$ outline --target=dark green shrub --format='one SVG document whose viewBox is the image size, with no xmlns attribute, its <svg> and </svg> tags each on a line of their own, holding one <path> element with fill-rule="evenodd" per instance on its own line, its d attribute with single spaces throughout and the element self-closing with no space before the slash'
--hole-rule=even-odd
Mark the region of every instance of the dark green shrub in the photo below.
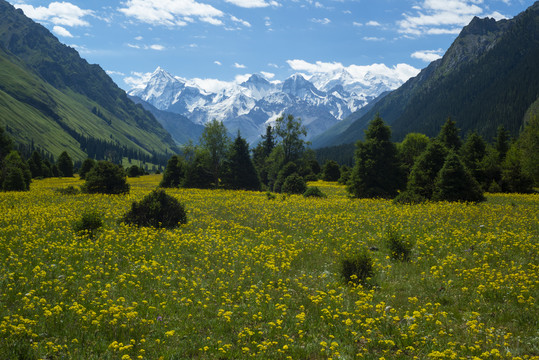
<svg viewBox="0 0 539 360">
<path fill-rule="evenodd" d="M 128 177 L 137 177 L 145 174 L 145 170 L 140 167 L 136 165 L 133 165 L 129 167 L 126 172 Z"/>
<path fill-rule="evenodd" d="M 394 203 L 399 204 L 416 204 L 425 202 L 427 199 L 421 195 L 417 193 L 407 190 L 400 193 L 393 200 Z"/>
<path fill-rule="evenodd" d="M 328 196 L 322 192 L 318 187 L 308 187 L 306 191 L 303 194 L 304 197 L 313 197 L 324 198 Z"/>
<path fill-rule="evenodd" d="M 367 251 L 363 250 L 358 254 L 350 258 L 343 259 L 341 262 L 341 267 L 340 271 L 343 278 L 346 283 L 351 282 L 357 284 L 367 285 L 374 275 L 374 264 L 372 259 Z"/>
<path fill-rule="evenodd" d="M 32 180 L 32 175 L 27 162 L 23 160 L 18 151 L 12 150 L 7 155 L 2 161 L 0 169 L 0 189 L 6 191 L 28 191 L 30 188 L 30 184 Z"/>
<path fill-rule="evenodd" d="M 80 193 L 81 192 L 80 189 L 75 187 L 71 185 L 68 186 L 64 188 L 59 188 L 55 190 L 58 193 L 64 195 L 76 195 Z"/>
<path fill-rule="evenodd" d="M 158 189 L 145 196 L 140 202 L 133 202 L 130 211 L 126 213 L 123 219 L 124 223 L 140 226 L 160 228 L 175 228 L 179 223 L 183 224 L 187 223 L 187 216 L 183 205 L 177 199 L 167 194 L 163 189 Z"/>
<path fill-rule="evenodd" d="M 267 191 L 266 194 L 267 199 L 270 200 L 274 200 L 276 199 L 276 195 L 271 193 L 272 192 Z"/>
<path fill-rule="evenodd" d="M 407 261 L 410 259 L 414 243 L 399 233 L 395 228 L 389 227 L 386 233 L 385 243 L 390 252 L 391 258 L 395 260 Z"/>
<path fill-rule="evenodd" d="M 96 210 L 90 210 L 86 211 L 82 214 L 82 218 L 75 222 L 73 227 L 75 231 L 78 235 L 82 235 L 87 234 L 92 238 L 96 233 L 103 225 L 103 221 L 100 213 Z"/>
<path fill-rule="evenodd" d="M 129 192 L 129 185 L 126 180 L 126 175 L 124 170 L 119 166 L 107 161 L 99 161 L 86 175 L 86 181 L 82 188 L 83 192 L 90 193 L 117 194 L 121 194 Z"/>
<path fill-rule="evenodd" d="M 491 193 L 498 193 L 502 192 L 502 189 L 500 185 L 494 180 L 492 180 L 492 181 L 488 188 L 488 192 Z"/>
<path fill-rule="evenodd" d="M 10 167 L 5 172 L 2 188 L 5 191 L 28 191 L 28 190 L 23 173 L 22 169 L 18 167 Z"/>
<path fill-rule="evenodd" d="M 298 194 L 302 194 L 306 191 L 307 187 L 304 179 L 296 173 L 294 173 L 286 178 L 281 189 L 283 193 Z"/>
<path fill-rule="evenodd" d="M 340 167 L 336 161 L 332 160 L 328 160 L 324 165 L 323 167 L 322 174 L 322 179 L 325 181 L 338 181 L 338 180 L 341 176 L 341 174 Z"/>
<path fill-rule="evenodd" d="M 273 186 L 273 191 L 278 193 L 283 192 L 282 187 L 287 177 L 293 174 L 298 172 L 298 168 L 296 164 L 294 162 L 290 162 L 283 166 L 283 167 L 279 172 L 277 177 Z"/>
<path fill-rule="evenodd" d="M 58 158 L 57 162 L 58 172 L 59 170 L 59 175 L 63 177 L 72 177 L 73 175 L 74 168 L 73 167 L 73 162 L 72 160 L 66 151 L 63 151 Z"/>
</svg>

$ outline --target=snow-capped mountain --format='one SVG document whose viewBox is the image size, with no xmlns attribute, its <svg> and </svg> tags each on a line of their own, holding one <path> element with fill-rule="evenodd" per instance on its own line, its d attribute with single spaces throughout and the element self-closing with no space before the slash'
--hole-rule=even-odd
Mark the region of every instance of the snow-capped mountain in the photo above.
<svg viewBox="0 0 539 360">
<path fill-rule="evenodd" d="M 289 113 L 301 118 L 308 131 L 308 138 L 315 136 L 365 105 L 381 93 L 398 87 L 403 81 L 385 76 L 366 73 L 359 77 L 352 74 L 345 69 L 331 73 L 319 74 L 310 76 L 299 74 L 294 74 L 283 82 L 275 81 L 271 82 L 257 74 L 251 75 L 249 79 L 241 83 L 222 83 L 219 90 L 204 89 L 200 82 L 175 76 L 158 67 L 143 86 L 130 90 L 129 95 L 137 97 L 151 104 L 160 110 L 181 114 L 197 124 L 203 124 L 213 119 L 222 120 L 230 133 L 235 133 L 238 129 L 249 142 L 256 142 L 265 131 L 266 124 L 270 123 L 283 113 Z"/>
</svg>

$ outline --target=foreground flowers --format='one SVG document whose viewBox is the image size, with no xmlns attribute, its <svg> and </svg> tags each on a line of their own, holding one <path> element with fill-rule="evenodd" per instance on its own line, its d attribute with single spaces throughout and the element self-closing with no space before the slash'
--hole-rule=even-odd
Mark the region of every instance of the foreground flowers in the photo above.
<svg viewBox="0 0 539 360">
<path fill-rule="evenodd" d="M 538 266 L 537 262 L 539 198 L 533 195 L 487 195 L 488 202 L 478 205 L 435 203 L 413 206 L 397 206 L 387 201 L 349 200 L 343 187 L 327 183 L 316 183 L 329 197 L 315 200 L 292 195 L 269 200 L 264 193 L 180 189 L 166 191 L 185 204 L 190 222 L 174 230 L 129 227 L 118 222 L 135 200 L 139 201 L 159 183 L 159 176 L 147 176 L 131 180 L 131 194 L 122 196 L 92 195 L 58 195 L 53 189 L 80 184 L 76 179 L 52 179 L 35 182 L 30 193 L 0 193 L 0 327 L 0 358 L 31 358 L 64 357 L 77 359 L 270 358 L 375 358 L 532 358 L 538 354 L 536 341 Z M 338 271 L 339 260 L 364 246 L 380 248 L 372 253 L 376 264 L 375 288 L 366 289 L 343 284 Z M 388 225 L 416 241 L 411 262 L 392 261 L 382 242 Z M 93 238 L 77 236 L 72 226 L 84 210 L 95 207 L 104 217 L 104 229 Z"/>
</svg>

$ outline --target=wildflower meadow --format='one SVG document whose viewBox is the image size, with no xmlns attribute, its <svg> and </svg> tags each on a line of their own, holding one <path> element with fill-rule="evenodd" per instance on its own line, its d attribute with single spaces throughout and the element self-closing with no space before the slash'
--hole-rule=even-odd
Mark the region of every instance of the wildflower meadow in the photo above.
<svg viewBox="0 0 539 360">
<path fill-rule="evenodd" d="M 349 199 L 344 187 L 330 182 L 311 182 L 328 196 L 319 198 L 246 191 L 167 189 L 186 208 L 188 223 L 171 230 L 126 225 L 120 221 L 134 201 L 139 201 L 156 187 L 161 178 L 158 174 L 129 179 L 131 191 L 124 195 L 81 194 L 57 191 L 84 183 L 77 178 L 35 180 L 29 192 L 0 193 L 0 359 L 358 359 L 539 359 L 539 195 L 486 194 L 487 201 L 479 204 L 432 202 L 402 206 L 386 200 Z M 341 261 L 363 249 L 373 258 L 374 274 L 366 283 L 346 282 L 340 274 Z M 91 234 L 78 232 L 73 228 L 87 210 L 101 215 L 104 225 Z M 395 258 L 387 246 L 388 232 L 413 244 L 406 260 Z"/>
</svg>

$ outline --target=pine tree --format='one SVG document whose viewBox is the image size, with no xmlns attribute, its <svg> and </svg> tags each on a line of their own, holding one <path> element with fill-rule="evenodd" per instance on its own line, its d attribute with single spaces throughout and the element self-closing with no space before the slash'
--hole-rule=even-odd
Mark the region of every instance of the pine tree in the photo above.
<svg viewBox="0 0 539 360">
<path fill-rule="evenodd" d="M 88 158 L 83 161 L 83 162 L 80 169 L 79 170 L 79 175 L 80 179 L 84 180 L 89 171 L 96 165 L 96 161 L 95 160 L 91 158 Z"/>
<path fill-rule="evenodd" d="M 241 138 L 239 132 L 238 135 L 231 147 L 228 158 L 225 160 L 222 181 L 223 186 L 230 189 L 256 190 L 260 190 L 260 182 L 254 166 L 249 155 L 249 147 L 245 139 Z"/>
<path fill-rule="evenodd" d="M 187 188 L 199 188 L 204 189 L 211 188 L 214 180 L 213 174 L 211 170 L 211 162 L 209 154 L 203 150 L 199 150 L 195 152 L 194 158 L 188 166 L 187 166 L 184 179 L 182 182 L 181 186 Z"/>
<path fill-rule="evenodd" d="M 522 132 L 518 141 L 521 152 L 521 164 L 523 173 L 534 181 L 535 186 L 539 186 L 539 116 L 534 114 L 530 119 Z"/>
<path fill-rule="evenodd" d="M 448 150 L 452 150 L 459 151 L 461 144 L 461 140 L 458 134 L 460 130 L 456 127 L 456 123 L 449 118 L 448 118 L 445 123 L 442 127 L 437 137 L 437 138 Z"/>
<path fill-rule="evenodd" d="M 322 174 L 322 179 L 325 181 L 335 181 L 339 180 L 340 176 L 341 176 L 340 167 L 337 162 L 332 160 L 328 160 L 324 165 L 323 167 Z"/>
<path fill-rule="evenodd" d="M 510 139 L 509 134 L 503 126 L 500 126 L 497 130 L 497 132 L 495 144 L 495 148 L 498 154 L 498 161 L 500 165 L 503 162 L 508 151 L 510 146 Z"/>
<path fill-rule="evenodd" d="M 461 159 L 465 166 L 469 169 L 471 173 L 474 177 L 479 183 L 483 183 L 485 181 L 484 177 L 484 173 L 481 165 L 484 157 L 486 156 L 486 144 L 484 140 L 474 130 L 467 138 L 460 150 L 460 155 Z"/>
<path fill-rule="evenodd" d="M 502 187 L 504 191 L 522 193 L 527 193 L 532 191 L 533 179 L 524 173 L 522 167 L 522 157 L 521 150 L 515 141 L 510 147 L 506 154 L 505 159 L 502 165 Z"/>
<path fill-rule="evenodd" d="M 407 186 L 407 191 L 427 199 L 431 199 L 434 191 L 434 183 L 437 176 L 444 163 L 447 153 L 446 148 L 438 140 L 433 140 L 427 147 L 414 164 L 410 174 Z"/>
<path fill-rule="evenodd" d="M 120 166 L 108 161 L 99 161 L 85 176 L 86 181 L 83 187 L 83 191 L 90 193 L 117 194 L 123 194 L 129 192 L 130 187 L 126 180 L 126 175 L 124 169 Z"/>
<path fill-rule="evenodd" d="M 176 155 L 172 155 L 170 159 L 169 159 L 159 186 L 166 188 L 176 188 L 180 186 L 185 176 L 185 166 L 180 156 Z"/>
<path fill-rule="evenodd" d="M 60 176 L 65 177 L 72 177 L 73 175 L 73 164 L 72 160 L 66 151 L 64 151 L 59 156 L 57 161 L 57 165 Z"/>
<path fill-rule="evenodd" d="M 13 147 L 12 141 L 11 139 L 4 130 L 4 129 L 0 127 L 0 162 L 9 154 Z"/>
<path fill-rule="evenodd" d="M 433 193 L 432 199 L 436 201 L 458 201 L 479 202 L 485 200 L 481 187 L 466 167 L 463 165 L 458 156 L 454 151 L 450 151 L 442 167 L 437 176 L 435 183 L 435 189 Z"/>
<path fill-rule="evenodd" d="M 385 124 L 378 114 L 369 125 L 365 133 L 366 138 L 364 142 L 359 141 L 356 145 L 355 162 L 351 177 L 348 184 L 348 190 L 354 197 L 361 198 L 371 198 L 375 197 L 390 198 L 396 196 L 399 188 L 403 185 L 404 179 L 397 156 L 397 152 L 395 144 L 390 141 L 391 131 Z"/>
<path fill-rule="evenodd" d="M 32 174 L 32 178 L 44 177 L 43 176 L 43 164 L 41 156 L 37 150 L 34 150 L 28 162 L 29 167 Z"/>
</svg>

